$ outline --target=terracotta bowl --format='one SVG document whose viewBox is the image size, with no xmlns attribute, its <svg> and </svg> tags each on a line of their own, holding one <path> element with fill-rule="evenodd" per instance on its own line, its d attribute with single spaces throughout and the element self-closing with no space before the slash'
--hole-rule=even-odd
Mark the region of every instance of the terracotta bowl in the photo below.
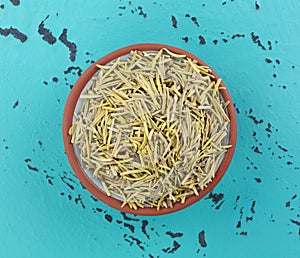
<svg viewBox="0 0 300 258">
<path fill-rule="evenodd" d="M 139 208 L 136 210 L 132 209 L 127 205 L 121 208 L 122 201 L 115 198 L 107 196 L 87 174 L 82 167 L 76 155 L 74 147 L 71 142 L 71 138 L 68 134 L 68 130 L 72 125 L 74 111 L 81 92 L 92 77 L 98 70 L 95 64 L 105 65 L 119 57 L 129 54 L 131 50 L 150 51 L 158 51 L 162 48 L 166 48 L 175 53 L 179 54 L 183 54 L 192 59 L 197 60 L 199 64 L 207 66 L 203 61 L 194 55 L 184 50 L 170 46 L 159 44 L 136 44 L 119 49 L 101 58 L 87 69 L 76 82 L 69 95 L 65 106 L 63 120 L 63 136 L 64 144 L 67 156 L 72 168 L 83 186 L 97 198 L 108 205 L 123 212 L 139 215 L 149 215 L 147 216 L 160 215 L 170 213 L 183 209 L 193 204 L 201 199 L 215 187 L 224 175 L 232 159 L 235 150 L 237 133 L 236 117 L 232 100 L 227 89 L 221 91 L 224 101 L 231 101 L 227 108 L 228 115 L 230 119 L 230 126 L 228 144 L 232 146 L 225 154 L 215 174 L 215 176 L 204 190 L 199 191 L 199 196 L 192 195 L 187 198 L 184 203 L 175 203 L 172 208 L 162 208 L 158 211 L 154 208 L 149 207 Z M 212 73 L 215 77 L 216 82 L 220 77 L 212 70 Z M 222 81 L 221 86 L 225 86 Z"/>
</svg>

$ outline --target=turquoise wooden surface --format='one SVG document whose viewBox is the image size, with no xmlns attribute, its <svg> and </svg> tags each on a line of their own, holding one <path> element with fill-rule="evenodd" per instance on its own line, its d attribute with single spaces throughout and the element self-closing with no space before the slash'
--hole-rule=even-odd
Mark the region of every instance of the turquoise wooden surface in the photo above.
<svg viewBox="0 0 300 258">
<path fill-rule="evenodd" d="M 300 131 L 299 105 L 300 87 L 299 81 L 300 63 L 300 2 L 296 0 L 256 1 L 252 0 L 160 1 L 31 1 L 1 0 L 0 5 L 0 85 L 1 89 L 0 108 L 0 257 L 218 257 L 300 257 L 300 157 L 299 153 Z M 192 206 L 177 213 L 159 217 L 142 217 L 126 216 L 96 200 L 82 187 L 69 166 L 62 143 L 61 126 L 64 103 L 81 70 L 85 70 L 93 61 L 118 48 L 131 44 L 143 42 L 164 43 L 185 49 L 195 54 L 212 66 L 223 79 L 228 87 L 236 105 L 238 124 L 238 146 L 232 163 L 224 178 L 211 195 Z"/>
</svg>

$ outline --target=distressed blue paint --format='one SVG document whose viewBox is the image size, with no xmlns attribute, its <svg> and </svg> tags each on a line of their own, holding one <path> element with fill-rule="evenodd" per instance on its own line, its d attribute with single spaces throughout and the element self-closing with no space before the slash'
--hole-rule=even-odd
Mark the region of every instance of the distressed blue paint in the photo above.
<svg viewBox="0 0 300 258">
<path fill-rule="evenodd" d="M 255 1 L 219 1 L 133 1 L 131 6 L 128 1 L 25 1 L 16 6 L 6 0 L 0 10 L 0 28 L 16 28 L 29 37 L 24 43 L 10 35 L 0 37 L 0 83 L 2 92 L 0 102 L 0 177 L 0 257 L 152 257 L 168 257 L 237 257 L 300 257 L 299 232 L 300 195 L 299 191 L 300 171 L 299 143 L 300 137 L 299 100 L 300 92 L 299 79 L 300 63 L 299 34 L 300 28 L 298 14 L 300 10 L 300 1 L 259 1 L 260 9 L 255 9 Z M 99 202 L 95 202 L 81 186 L 71 170 L 64 153 L 61 134 L 61 123 L 64 104 L 70 89 L 68 84 L 73 84 L 79 76 L 64 72 L 70 66 L 80 66 L 84 71 L 90 64 L 86 60 L 94 60 L 119 47 L 140 42 L 160 42 L 183 48 L 194 53 L 211 65 L 225 81 L 236 104 L 239 129 L 238 145 L 232 165 L 222 181 L 214 190 L 215 194 L 224 193 L 223 199 L 214 204 L 211 199 L 203 200 L 182 212 L 155 218 L 135 217 L 140 221 L 128 221 L 118 212 Z M 64 28 L 67 28 L 67 39 L 77 45 L 76 62 L 70 62 L 68 48 L 58 39 Z M 39 24 L 48 16 L 43 25 L 58 40 L 52 45 L 48 44 L 38 32 Z M 172 247 L 174 239 L 181 245 L 173 254 L 166 254 L 162 249 Z M 206 248 L 199 245 L 198 236 L 201 231 L 205 232 Z M 142 220 L 149 221 L 146 229 L 150 239 L 141 231 Z M 258 36 L 263 48 L 252 42 L 251 32 Z M 140 239 L 143 250 L 134 242 L 130 247 L 130 236 Z M 183 233 L 182 237 L 172 239 L 166 232 Z M 134 234 L 123 222 L 132 224 L 135 228 Z M 172 15 L 177 19 L 177 29 L 172 26 Z M 204 37 L 206 44 L 199 45 L 199 35 Z M 244 34 L 245 37 L 230 38 L 235 34 Z M 197 17 L 199 28 L 190 18 Z M 52 77 L 57 77 L 59 82 L 53 82 Z M 272 59 L 272 63 L 265 62 L 266 58 Z M 188 37 L 188 42 L 184 43 L 183 37 Z M 269 51 L 268 40 L 273 47 Z M 118 8 L 125 5 L 125 10 Z M 104 210 L 99 213 L 96 208 Z"/>
</svg>

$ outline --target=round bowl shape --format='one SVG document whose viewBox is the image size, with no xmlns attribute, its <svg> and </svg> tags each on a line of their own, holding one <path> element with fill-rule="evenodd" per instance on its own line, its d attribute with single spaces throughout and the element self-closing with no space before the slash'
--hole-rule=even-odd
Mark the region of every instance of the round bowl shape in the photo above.
<svg viewBox="0 0 300 258">
<path fill-rule="evenodd" d="M 96 64 L 105 65 L 118 58 L 119 57 L 129 54 L 131 50 L 150 51 L 158 51 L 163 48 L 165 48 L 177 54 L 183 54 L 192 59 L 196 60 L 199 65 L 207 66 L 208 65 L 194 55 L 184 50 L 170 46 L 159 44 L 136 44 L 119 49 L 101 58 L 87 69 L 76 82 L 69 95 L 65 106 L 62 127 L 64 144 L 67 156 L 73 170 L 83 186 L 101 201 L 114 208 L 123 212 L 139 215 L 148 215 L 146 216 L 160 215 L 174 212 L 185 208 L 200 200 L 216 186 L 223 176 L 228 168 L 233 156 L 236 144 L 237 131 L 236 118 L 233 102 L 227 89 L 221 91 L 221 94 L 225 102 L 230 100 L 230 103 L 227 107 L 227 111 L 230 121 L 230 127 L 228 144 L 232 146 L 225 154 L 215 174 L 215 176 L 205 189 L 200 191 L 198 196 L 192 195 L 187 198 L 184 203 L 176 202 L 172 208 L 162 208 L 159 210 L 150 207 L 138 208 L 137 210 L 131 209 L 127 204 L 121 209 L 122 201 L 112 197 L 107 196 L 87 175 L 83 169 L 76 155 L 73 144 L 71 142 L 71 137 L 68 133 L 69 129 L 72 125 L 74 111 L 78 100 L 83 89 L 96 72 L 100 69 L 96 68 Z M 220 78 L 212 69 L 212 73 L 215 77 L 215 82 Z M 222 80 L 220 87 L 221 86 L 225 86 Z"/>
</svg>

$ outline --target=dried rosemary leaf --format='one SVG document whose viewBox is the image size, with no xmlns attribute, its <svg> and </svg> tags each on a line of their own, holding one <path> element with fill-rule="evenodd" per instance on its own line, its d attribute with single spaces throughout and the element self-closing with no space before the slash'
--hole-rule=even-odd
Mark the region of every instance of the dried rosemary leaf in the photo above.
<svg viewBox="0 0 300 258">
<path fill-rule="evenodd" d="M 107 65 L 95 64 L 99 71 L 92 79 L 91 83 L 80 97 L 82 104 L 78 113 L 74 114 L 74 122 L 68 133 L 71 135 L 71 141 L 79 150 L 80 158 L 86 169 L 91 169 L 96 180 L 100 180 L 103 190 L 108 195 L 122 200 L 122 208 L 126 205 L 133 209 L 148 207 L 154 207 L 158 210 L 164 207 L 173 207 L 174 203 L 183 202 L 191 195 L 198 195 L 212 180 L 224 153 L 233 146 L 228 144 L 228 130 L 230 121 L 225 108 L 231 103 L 222 101 L 220 90 L 226 89 L 221 84 L 221 79 L 216 80 L 209 67 L 200 65 L 195 61 L 183 55 L 174 53 L 165 48 L 155 52 L 132 51 L 126 58 L 120 58 Z"/>
</svg>

